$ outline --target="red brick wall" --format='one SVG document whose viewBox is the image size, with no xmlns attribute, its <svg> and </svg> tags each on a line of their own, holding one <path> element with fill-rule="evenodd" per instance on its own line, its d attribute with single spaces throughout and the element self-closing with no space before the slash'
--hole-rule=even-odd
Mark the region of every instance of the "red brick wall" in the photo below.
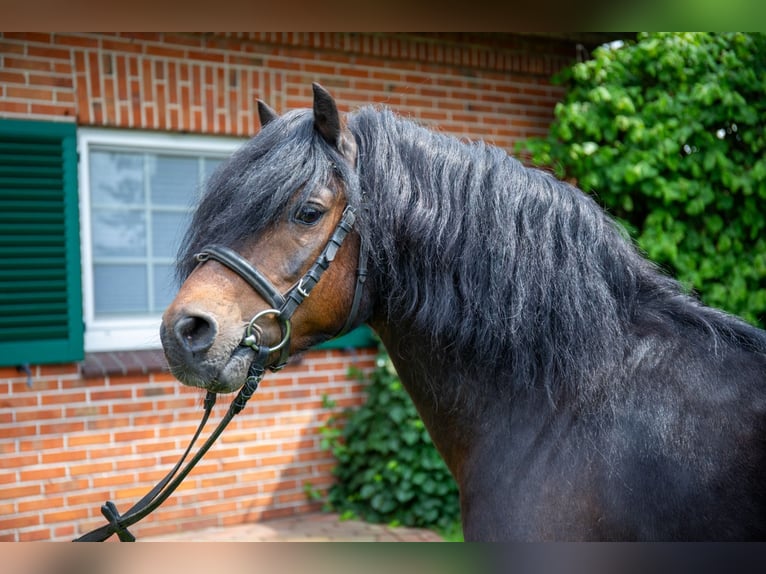
<svg viewBox="0 0 766 574">
<path fill-rule="evenodd" d="M 311 81 L 319 81 L 331 91 L 344 111 L 369 103 L 383 103 L 408 116 L 458 136 L 486 140 L 510 150 L 515 140 L 545 131 L 563 90 L 550 84 L 550 76 L 575 58 L 574 42 L 508 35 L 444 34 L 255 33 L 222 35 L 165 33 L 119 34 L 0 33 L 0 117 L 71 121 L 83 126 L 104 126 L 212 134 L 251 135 L 259 129 L 254 98 L 260 97 L 278 111 L 311 104 Z M 80 365 L 33 366 L 33 387 L 27 388 L 26 376 L 12 368 L 0 368 L 0 540 L 66 540 L 104 522 L 97 507 L 110 498 L 124 511 L 139 498 L 172 466 L 189 439 L 201 413 L 202 394 L 161 373 L 84 378 Z M 250 404 L 172 498 L 152 517 L 133 529 L 139 535 L 233 523 L 318 509 L 302 492 L 306 481 L 325 489 L 331 482 L 332 458 L 319 450 L 317 428 L 330 412 L 320 406 L 325 393 L 342 407 L 360 403 L 363 393 L 359 383 L 346 379 L 350 363 L 372 369 L 373 350 L 350 354 L 332 351 L 311 352 L 279 374 L 269 374 Z M 226 407 L 217 406 L 212 427 Z"/>
<path fill-rule="evenodd" d="M 32 387 L 28 388 L 26 376 L 12 368 L 0 368 L 0 541 L 67 540 L 104 523 L 98 507 L 110 499 L 124 512 L 158 482 L 180 457 L 201 418 L 203 392 L 181 385 L 168 374 L 82 378 L 76 365 L 34 366 Z M 338 351 L 309 351 L 300 361 L 266 377 L 252 399 L 170 499 L 132 530 L 138 536 L 257 520 L 320 509 L 320 504 L 308 501 L 303 491 L 306 483 L 325 490 L 332 482 L 333 457 L 319 448 L 319 428 L 331 413 L 362 402 L 363 384 L 346 376 L 351 363 L 367 371 L 374 365 L 374 350 L 359 350 L 351 356 Z M 224 414 L 232 396 L 220 396 L 206 430 L 211 431 Z M 333 410 L 323 407 L 324 395 L 338 404 Z"/>
<path fill-rule="evenodd" d="M 74 119 L 78 124 L 183 131 L 213 134 L 252 135 L 258 130 L 255 97 L 263 99 L 278 111 L 311 104 L 311 81 L 318 81 L 333 92 L 343 110 L 372 102 L 384 103 L 409 116 L 434 124 L 443 131 L 474 138 L 483 138 L 508 148 L 514 140 L 545 131 L 562 90 L 550 84 L 550 76 L 574 58 L 574 43 L 508 35 L 469 35 L 465 34 L 399 35 L 332 33 L 262 33 L 222 35 L 149 33 L 135 34 L 22 34 L 0 33 L 0 116 Z"/>
</svg>

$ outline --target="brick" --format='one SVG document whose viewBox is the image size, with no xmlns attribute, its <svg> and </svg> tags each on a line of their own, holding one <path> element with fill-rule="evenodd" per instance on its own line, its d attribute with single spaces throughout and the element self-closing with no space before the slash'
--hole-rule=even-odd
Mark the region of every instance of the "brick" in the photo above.
<svg viewBox="0 0 766 574">
<path fill-rule="evenodd" d="M 101 40 L 101 45 L 103 50 L 109 50 L 126 53 L 139 53 L 143 52 L 143 44 L 135 42 L 129 40 L 125 41 L 114 39 L 105 39 L 107 38 Z"/>
<path fill-rule="evenodd" d="M 185 49 L 179 48 L 171 48 L 164 45 L 157 45 L 147 44 L 144 48 L 144 53 L 148 55 L 157 56 L 167 58 L 182 59 L 186 58 L 186 53 Z"/>
<path fill-rule="evenodd" d="M 116 432 L 114 435 L 114 442 L 133 441 L 151 439 L 155 438 L 155 434 L 154 430 L 130 430 L 132 431 Z"/>
<path fill-rule="evenodd" d="M 3 56 L 3 65 L 6 71 L 15 69 L 19 70 L 30 71 L 28 70 L 50 71 L 51 67 L 50 63 L 48 61 L 38 60 L 34 60 L 27 58 L 19 58 L 8 56 Z"/>
<path fill-rule="evenodd" d="M 73 477 L 84 475 L 90 475 L 109 472 L 113 470 L 114 464 L 111 462 L 91 462 L 79 465 L 73 465 L 69 467 L 69 474 Z"/>
<path fill-rule="evenodd" d="M 45 496 L 49 496 L 52 494 L 58 494 L 64 492 L 74 492 L 80 490 L 85 490 L 88 486 L 88 480 L 84 478 L 79 478 L 75 479 L 69 478 L 47 482 L 43 485 L 43 489 Z"/>
<path fill-rule="evenodd" d="M 99 40 L 95 38 L 86 37 L 67 34 L 54 34 L 54 43 L 61 45 L 65 45 L 83 48 L 96 48 L 99 44 Z"/>
<path fill-rule="evenodd" d="M 118 486 L 135 483 L 135 475 L 128 473 L 116 475 L 109 475 L 105 477 L 94 477 L 91 479 L 94 488 L 102 488 L 106 487 L 111 488 Z"/>
<path fill-rule="evenodd" d="M 6 88 L 6 97 L 19 99 L 32 100 L 53 101 L 53 91 L 49 89 L 30 88 L 26 87 L 8 86 Z"/>
<path fill-rule="evenodd" d="M 277 494 L 276 499 L 278 503 L 282 504 L 286 503 L 299 502 L 306 502 L 306 497 L 305 493 L 301 492 L 299 493 L 283 493 Z"/>
<path fill-rule="evenodd" d="M 143 486 L 137 486 L 139 487 L 134 487 L 116 490 L 115 495 L 115 500 L 130 500 L 139 499 L 145 495 L 147 491 L 147 488 Z"/>
<path fill-rule="evenodd" d="M 49 59 L 57 59 L 68 60 L 72 56 L 69 49 L 55 48 L 48 46 L 40 47 L 31 44 L 27 46 L 27 56 L 38 57 Z"/>
<path fill-rule="evenodd" d="M 8 426 L 0 430 L 0 436 L 4 439 L 8 439 L 35 435 L 36 431 L 36 427 L 34 424 L 30 425 L 21 425 L 13 424 L 12 426 Z M 7 422 L 11 422 L 12 418 L 9 418 Z"/>
<path fill-rule="evenodd" d="M 89 431 L 96 430 L 113 429 L 130 426 L 130 419 L 126 416 L 122 417 L 110 416 L 105 416 L 92 419 L 86 421 L 85 425 L 85 429 Z M 112 404 L 109 408 L 113 408 Z"/>
<path fill-rule="evenodd" d="M 53 529 L 55 539 L 63 539 L 68 541 L 73 539 L 76 531 L 74 526 L 70 525 L 63 526 L 58 526 Z"/>
<path fill-rule="evenodd" d="M 45 393 L 40 395 L 42 405 L 83 403 L 86 401 L 86 395 L 84 391 L 78 392 L 58 392 L 54 394 Z"/>
<path fill-rule="evenodd" d="M 65 380 L 61 381 L 61 386 L 62 390 L 77 389 L 90 386 L 99 386 L 105 384 L 105 379 L 76 378 L 74 379 Z M 78 96 L 77 108 L 77 112 L 80 113 L 83 106 L 83 103 Z M 89 106 L 85 103 L 84 108 L 88 114 Z M 87 97 L 83 99 L 87 102 Z M 82 377 L 85 377 L 84 372 Z"/>
<path fill-rule="evenodd" d="M 191 47 L 199 48 L 203 47 L 203 40 L 199 35 L 175 33 L 163 33 L 163 41 L 168 44 L 176 44 Z"/>
<path fill-rule="evenodd" d="M 72 494 L 66 496 L 66 506 L 84 506 L 100 504 L 109 499 L 110 494 L 108 490 L 102 490 L 94 492 L 90 491 L 84 493 Z M 62 500 L 61 506 L 64 505 Z"/>
<path fill-rule="evenodd" d="M 64 477 L 67 473 L 66 469 L 62 467 L 44 467 L 46 468 L 27 470 L 22 469 L 20 472 L 20 483 L 39 481 L 50 479 L 55 479 Z"/>
<path fill-rule="evenodd" d="M 43 452 L 41 456 L 43 464 L 51 464 L 68 462 L 85 460 L 87 457 L 87 452 L 84 450 L 80 450 L 64 449 L 64 450 L 49 452 Z"/>
<path fill-rule="evenodd" d="M 161 442 L 154 442 L 142 444 L 135 444 L 135 450 L 137 454 L 143 454 L 167 451 L 173 452 L 177 450 L 176 442 L 172 441 L 165 441 Z"/>
<path fill-rule="evenodd" d="M 19 531 L 19 542 L 27 542 L 49 540 L 51 535 L 50 528 L 44 528 L 28 531 Z"/>
<path fill-rule="evenodd" d="M 49 509 L 54 508 L 59 508 L 64 506 L 64 498 L 59 496 L 60 497 L 46 497 L 29 500 L 21 500 L 17 502 L 18 510 L 19 513 L 24 513 Z"/>
<path fill-rule="evenodd" d="M 13 83 L 24 84 L 28 83 L 25 76 L 22 72 L 11 72 L 0 70 L 0 82 L 6 84 Z M 5 378 L 18 376 L 19 372 L 14 368 L 2 368 L 0 371 L 0 378 Z M 0 46 L 0 50 L 2 50 L 1 44 Z"/>
<path fill-rule="evenodd" d="M 63 437 L 59 437 L 42 439 L 36 437 L 31 439 L 19 441 L 19 447 L 21 452 L 30 451 L 40 451 L 58 449 L 63 448 L 64 442 Z"/>
<path fill-rule="evenodd" d="M 169 424 L 174 422 L 175 418 L 174 413 L 168 412 L 163 413 L 151 411 L 148 415 L 135 415 L 133 418 L 133 426 L 136 427 L 148 426 L 157 427 L 161 436 L 166 436 L 174 433 L 170 429 L 177 428 L 168 426 Z M 136 402 L 141 407 L 138 411 L 145 411 L 153 408 L 152 405 Z M 196 428 L 196 424 L 194 427 L 190 426 L 181 427 L 191 433 Z M 118 412 L 117 407 L 122 405 L 113 405 L 114 412 Z M 197 418 L 201 418 L 201 414 L 199 414 Z"/>
<path fill-rule="evenodd" d="M 65 414 L 66 418 L 81 417 L 100 417 L 108 415 L 108 405 L 103 405 L 99 406 L 93 405 L 88 405 L 84 406 L 66 407 Z"/>
<path fill-rule="evenodd" d="M 87 450 L 87 457 L 89 460 L 106 459 L 114 459 L 114 457 L 119 457 L 131 455 L 134 451 L 131 445 L 123 445 L 121 446 L 100 446 L 99 448 Z"/>
<path fill-rule="evenodd" d="M 41 495 L 42 491 L 42 486 L 38 484 L 32 484 L 30 485 L 21 485 L 9 487 L 4 487 L 0 488 L 0 500 L 3 500 Z"/>
<path fill-rule="evenodd" d="M 129 399 L 133 398 L 133 393 L 131 389 L 109 389 L 111 390 L 99 391 L 91 391 L 90 396 L 92 401 L 110 401 L 120 399 Z"/>
<path fill-rule="evenodd" d="M 21 516 L 17 515 L 10 518 L 0 519 L 0 531 L 5 530 L 14 530 L 32 526 L 37 526 L 41 524 L 39 515 L 35 514 L 36 515 L 27 515 Z"/>
<path fill-rule="evenodd" d="M 89 517 L 89 508 L 71 508 L 64 510 L 44 513 L 43 520 L 45 524 L 49 524 L 59 522 L 68 522 L 80 520 Z"/>
<path fill-rule="evenodd" d="M 222 63 L 226 60 L 223 54 L 214 52 L 206 52 L 190 49 L 187 51 L 186 58 L 189 60 L 197 60 L 201 61 Z"/>
<path fill-rule="evenodd" d="M 31 103 L 30 106 L 30 114 L 42 116 L 75 116 L 75 111 L 73 107 L 69 105 L 44 105 Z"/>
<path fill-rule="evenodd" d="M 238 509 L 238 502 L 236 501 L 226 500 L 221 502 L 213 504 L 205 505 L 202 510 L 207 514 L 221 515 L 222 514 L 236 512 Z"/>
<path fill-rule="evenodd" d="M 0 53 L 7 54 L 25 54 L 25 47 L 24 43 L 20 42 L 14 42 L 0 41 Z"/>
</svg>

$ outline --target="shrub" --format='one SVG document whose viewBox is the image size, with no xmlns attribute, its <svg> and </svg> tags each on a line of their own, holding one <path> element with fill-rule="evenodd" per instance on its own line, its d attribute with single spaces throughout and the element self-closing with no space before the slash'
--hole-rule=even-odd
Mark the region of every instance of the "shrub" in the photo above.
<svg viewBox="0 0 766 574">
<path fill-rule="evenodd" d="M 343 515 L 359 517 L 369 522 L 442 529 L 451 529 L 459 519 L 459 507 L 457 486 L 435 447 L 409 396 L 404 389 L 385 351 L 381 348 L 375 368 L 366 384 L 367 401 L 359 409 L 346 409 L 341 421 L 334 416 L 322 430 L 322 447 L 333 452 L 338 462 L 333 472 L 338 481 L 328 492 L 329 506 Z M 363 381 L 363 373 L 355 372 Z"/>
<path fill-rule="evenodd" d="M 552 167 L 560 178 L 574 179 L 581 188 L 589 192 L 626 227 L 643 250 L 709 304 L 732 312 L 757 325 L 766 312 L 766 61 L 766 37 L 762 34 L 722 33 L 643 34 L 619 47 L 595 49 L 592 59 L 575 65 L 558 79 L 569 83 L 566 98 L 556 107 L 555 118 L 548 136 L 521 142 L 519 150 L 529 155 L 534 163 Z"/>
</svg>

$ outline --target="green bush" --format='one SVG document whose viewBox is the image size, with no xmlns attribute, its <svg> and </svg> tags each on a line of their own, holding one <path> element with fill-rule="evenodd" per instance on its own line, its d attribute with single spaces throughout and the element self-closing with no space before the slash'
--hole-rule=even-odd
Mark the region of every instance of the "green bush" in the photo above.
<svg viewBox="0 0 766 574">
<path fill-rule="evenodd" d="M 552 167 L 558 177 L 574 180 L 623 224 L 648 256 L 672 273 L 690 290 L 695 290 L 706 303 L 734 313 L 757 325 L 766 316 L 766 101 L 766 37 L 762 34 L 722 33 L 643 34 L 621 46 L 596 48 L 592 59 L 575 65 L 559 78 L 569 87 L 564 101 L 556 106 L 555 119 L 548 136 L 521 142 L 519 150 L 537 164 Z"/>
<path fill-rule="evenodd" d="M 459 519 L 459 506 L 457 486 L 431 440 L 409 396 L 404 389 L 385 351 L 381 348 L 375 368 L 365 386 L 367 397 L 365 404 L 357 409 L 346 409 L 341 419 L 334 417 L 322 428 L 322 448 L 331 450 L 339 462 L 333 471 L 337 481 L 328 493 L 329 506 L 343 515 L 359 517 L 369 522 L 451 530 Z M 354 375 L 364 380 L 363 374 L 357 371 Z"/>
</svg>

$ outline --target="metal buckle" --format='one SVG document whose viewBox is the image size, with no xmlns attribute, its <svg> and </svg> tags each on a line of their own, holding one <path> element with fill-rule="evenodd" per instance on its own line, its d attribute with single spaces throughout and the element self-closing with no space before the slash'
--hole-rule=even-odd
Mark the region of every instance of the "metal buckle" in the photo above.
<svg viewBox="0 0 766 574">
<path fill-rule="evenodd" d="M 279 310 L 271 308 L 257 313 L 249 322 L 245 330 L 245 336 L 241 344 L 254 348 L 258 346 L 262 330 L 256 323 L 260 318 L 269 315 L 274 315 L 279 322 L 282 332 L 282 340 L 275 346 L 269 348 L 269 353 L 277 351 L 281 349 L 288 343 L 291 333 L 291 324 L 289 320 L 284 318 Z"/>
<path fill-rule="evenodd" d="M 303 284 L 305 277 L 299 281 L 299 282 L 296 288 L 296 290 L 304 299 L 309 297 L 310 293 L 306 291 L 303 285 Z"/>
</svg>

